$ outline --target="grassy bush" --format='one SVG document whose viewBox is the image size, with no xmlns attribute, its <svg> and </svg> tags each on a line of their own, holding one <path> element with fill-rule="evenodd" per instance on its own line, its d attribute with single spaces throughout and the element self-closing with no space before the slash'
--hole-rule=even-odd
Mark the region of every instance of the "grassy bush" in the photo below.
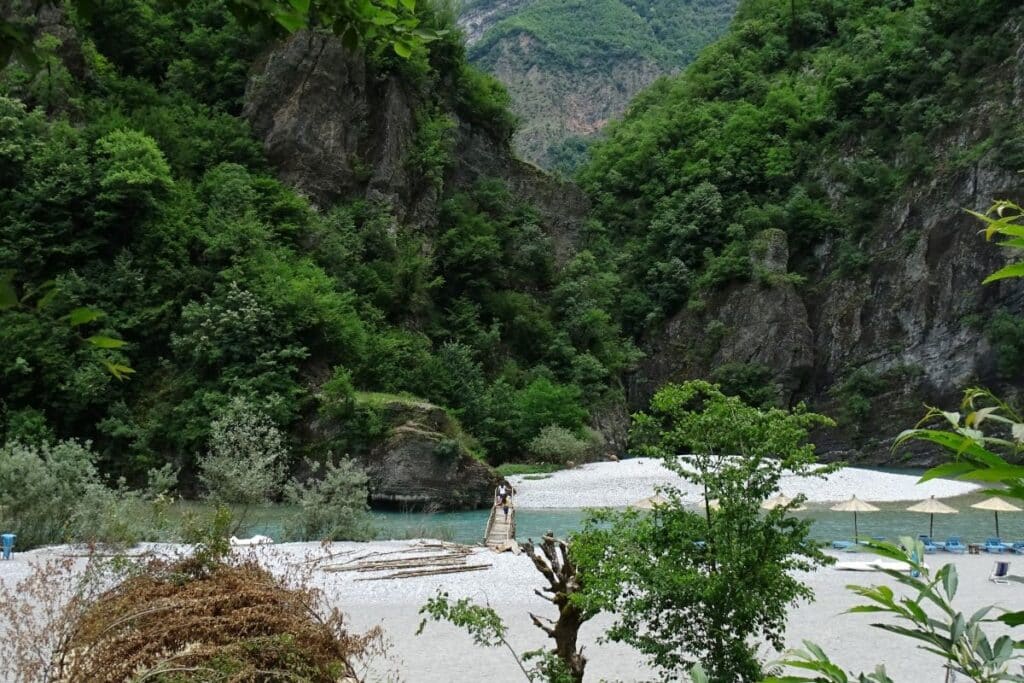
<svg viewBox="0 0 1024 683">
<path fill-rule="evenodd" d="M 587 453 L 589 448 L 588 442 L 566 428 L 555 425 L 548 425 L 540 430 L 537 436 L 529 442 L 529 451 L 532 456 L 544 462 L 573 463 L 579 463 Z"/>
<path fill-rule="evenodd" d="M 298 507 L 298 513 L 285 525 L 285 534 L 289 539 L 305 541 L 370 540 L 375 534 L 368 512 L 367 495 L 367 476 L 360 466 L 350 459 L 344 459 L 336 464 L 329 462 L 323 468 L 312 466 L 314 479 L 304 483 L 293 480 L 285 486 L 285 501 Z"/>
</svg>

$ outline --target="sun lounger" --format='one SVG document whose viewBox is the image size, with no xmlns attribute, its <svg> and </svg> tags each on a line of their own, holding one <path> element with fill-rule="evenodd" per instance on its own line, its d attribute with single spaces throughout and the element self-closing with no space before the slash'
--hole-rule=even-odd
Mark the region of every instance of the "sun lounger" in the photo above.
<svg viewBox="0 0 1024 683">
<path fill-rule="evenodd" d="M 1002 553 L 1012 548 L 1013 547 L 1002 542 L 999 538 L 992 537 L 985 540 L 984 551 L 991 553 Z"/>
<path fill-rule="evenodd" d="M 1008 584 L 1009 582 L 1007 579 L 1009 572 L 1010 562 L 1006 561 L 996 561 L 989 577 L 989 580 L 995 583 Z"/>
<path fill-rule="evenodd" d="M 1014 542 L 1010 548 L 1011 552 L 1018 554 L 1024 554 L 1024 541 L 1020 541 L 1018 542 Z"/>
<path fill-rule="evenodd" d="M 851 541 L 841 541 L 837 540 L 832 542 L 831 547 L 837 550 L 848 550 L 854 547 L 855 543 Z"/>
<path fill-rule="evenodd" d="M 926 553 L 934 553 L 941 549 L 944 549 L 944 544 L 938 543 L 926 535 L 920 535 L 919 539 L 923 545 Z"/>
<path fill-rule="evenodd" d="M 961 541 L 960 537 L 956 536 L 950 536 L 944 544 L 944 549 L 948 552 L 962 554 L 966 552 L 967 548 Z"/>
</svg>

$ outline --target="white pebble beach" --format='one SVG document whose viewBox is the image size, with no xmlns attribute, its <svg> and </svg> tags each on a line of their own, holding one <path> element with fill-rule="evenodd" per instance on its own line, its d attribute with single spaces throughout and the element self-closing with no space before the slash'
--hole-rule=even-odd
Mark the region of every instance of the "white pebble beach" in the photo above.
<svg viewBox="0 0 1024 683">
<path fill-rule="evenodd" d="M 657 487 L 676 486 L 687 500 L 699 500 L 701 494 L 698 489 L 664 466 L 660 460 L 651 458 L 632 458 L 623 461 L 586 464 L 570 470 L 559 471 L 543 478 L 535 478 L 531 475 L 510 475 L 509 480 L 517 490 L 516 505 L 520 508 L 556 508 L 623 507 L 654 494 Z M 883 502 L 926 499 L 932 496 L 944 498 L 967 494 L 979 488 L 975 484 L 941 479 L 918 484 L 919 476 L 855 468 L 843 468 L 823 478 L 784 476 L 779 487 L 789 497 L 804 494 L 809 502 L 824 502 L 845 500 L 854 495 L 864 500 Z"/>
<path fill-rule="evenodd" d="M 430 623 L 421 636 L 415 635 L 422 605 L 440 590 L 455 598 L 467 597 L 495 608 L 509 626 L 509 639 L 520 652 L 546 646 L 544 635 L 530 623 L 529 612 L 552 616 L 553 607 L 533 594 L 544 582 L 526 555 L 499 554 L 478 546 L 466 562 L 490 566 L 484 571 L 384 580 L 365 580 L 382 574 L 314 570 L 311 581 L 348 615 L 351 628 L 360 631 L 380 625 L 391 643 L 388 657 L 370 662 L 367 680 L 419 683 L 511 683 L 524 680 L 506 650 L 475 647 L 468 635 L 447 624 Z M 853 573 L 825 567 L 806 576 L 817 600 L 792 610 L 786 644 L 798 647 L 804 638 L 820 644 L 842 667 L 859 672 L 884 663 L 895 681 L 942 681 L 942 661 L 916 648 L 912 642 L 868 626 L 878 617 L 842 613 L 859 602 L 844 586 L 848 584 L 895 583 L 878 573 Z M 678 482 L 656 462 L 639 459 L 616 463 L 590 465 L 541 480 L 518 480 L 519 504 L 524 507 L 558 507 L 563 500 L 575 506 L 620 506 L 652 494 L 656 486 Z M 790 495 L 801 492 L 818 501 L 843 499 L 854 493 L 868 500 L 911 500 L 935 495 L 944 497 L 966 493 L 973 487 L 943 480 L 917 487 L 917 477 L 846 469 L 810 487 L 783 488 Z M 335 563 L 370 556 L 401 557 L 438 541 L 376 541 L 365 543 L 297 543 L 237 549 L 238 554 L 251 553 L 274 572 L 336 553 Z M 666 679 L 645 665 L 643 656 L 627 646 L 597 642 L 612 617 L 602 614 L 584 626 L 581 639 L 588 661 L 586 681 L 645 681 Z M 1020 607 L 1021 584 L 998 585 L 987 581 L 994 557 L 938 554 L 926 558 L 934 568 L 945 562 L 955 562 L 961 575 L 957 607 L 969 614 L 984 604 Z M 15 554 L 11 561 L 0 561 L 0 582 L 10 585 L 29 574 L 32 564 L 70 551 L 63 545 Z M 1011 558 L 1011 575 L 1024 575 L 1024 559 Z M 143 549 L 155 552 L 176 551 L 177 547 L 150 545 Z M 870 559 L 865 554 L 841 553 L 841 560 Z M 0 623 L 0 638 L 6 625 Z"/>
</svg>

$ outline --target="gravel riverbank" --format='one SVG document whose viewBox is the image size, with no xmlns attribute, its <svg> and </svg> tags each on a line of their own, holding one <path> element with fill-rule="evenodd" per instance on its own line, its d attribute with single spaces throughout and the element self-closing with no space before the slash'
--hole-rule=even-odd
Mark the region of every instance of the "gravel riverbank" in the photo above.
<svg viewBox="0 0 1024 683">
<path fill-rule="evenodd" d="M 573 469 L 556 472 L 543 479 L 525 478 L 532 475 L 516 475 L 508 478 L 517 489 L 516 505 L 520 508 L 554 508 L 623 507 L 654 494 L 657 486 L 677 486 L 688 500 L 699 501 L 701 494 L 696 487 L 684 481 L 665 467 L 660 460 L 649 458 L 633 458 L 617 462 L 590 463 Z M 863 500 L 883 502 L 926 499 L 933 495 L 940 499 L 966 494 L 978 489 L 975 484 L 938 479 L 918 485 L 919 476 L 845 467 L 825 478 L 784 477 L 781 483 L 782 492 L 791 497 L 803 492 L 811 503 L 844 500 L 855 494 Z"/>
<path fill-rule="evenodd" d="M 523 679 L 506 649 L 474 647 L 468 635 L 449 625 L 431 623 L 419 637 L 415 634 L 421 619 L 418 611 L 428 598 L 443 590 L 455 599 L 465 597 L 493 606 L 509 626 L 509 640 L 520 652 L 547 646 L 544 636 L 530 623 L 529 612 L 553 617 L 551 606 L 533 594 L 544 582 L 527 557 L 475 548 L 467 561 L 471 564 L 490 565 L 486 570 L 467 573 L 371 581 L 381 573 L 336 572 L 314 569 L 310 580 L 325 591 L 330 602 L 345 611 L 352 629 L 361 631 L 380 624 L 390 642 L 389 653 L 368 663 L 368 680 L 419 683 L 474 683 L 481 681 L 514 683 Z M 859 601 L 845 586 L 850 583 L 896 585 L 885 575 L 843 572 L 827 567 L 805 577 L 816 593 L 816 602 L 793 609 L 787 634 L 788 646 L 799 647 L 804 638 L 822 645 L 839 665 L 857 671 L 871 670 L 883 662 L 895 681 L 942 681 L 941 661 L 917 649 L 911 642 L 869 626 L 880 618 L 869 614 L 843 614 Z M 420 557 L 426 544 L 437 546 L 437 541 L 390 541 L 365 543 L 287 544 L 234 551 L 240 555 L 250 554 L 276 572 L 310 565 L 323 566 L 367 558 Z M 598 642 L 613 618 L 602 614 L 584 626 L 581 639 L 589 660 L 587 681 L 644 681 L 664 679 L 651 670 L 639 653 L 626 646 Z M 960 572 L 959 608 L 969 614 L 982 605 L 991 603 L 1019 608 L 1020 582 L 997 586 L 986 579 L 994 561 L 988 556 L 957 556 L 929 555 L 933 568 L 944 562 L 955 562 Z M 31 572 L 30 564 L 73 551 L 67 547 L 53 547 L 15 555 L 11 562 L 0 562 L 0 582 L 13 582 Z M 840 559 L 869 559 L 869 555 L 843 554 Z M 1011 574 L 1024 574 L 1024 566 L 1013 566 Z M 162 552 L 185 549 L 161 545 Z M 991 633 L 998 633 L 1001 627 L 989 626 Z M 0 623 L 0 638 L 7 625 Z"/>
</svg>

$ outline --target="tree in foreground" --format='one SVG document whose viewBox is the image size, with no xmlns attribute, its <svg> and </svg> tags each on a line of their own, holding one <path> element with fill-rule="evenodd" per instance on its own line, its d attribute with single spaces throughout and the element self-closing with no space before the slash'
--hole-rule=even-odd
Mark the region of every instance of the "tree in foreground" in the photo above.
<svg viewBox="0 0 1024 683">
<path fill-rule="evenodd" d="M 667 675 L 678 676 L 699 665 L 709 681 L 760 681 L 763 670 L 752 641 L 759 638 L 781 651 L 788 610 L 798 602 L 812 599 L 812 590 L 793 575 L 826 563 L 830 560 L 808 540 L 809 523 L 790 516 L 789 512 L 802 498 L 764 513 L 761 503 L 778 492 L 782 474 L 811 475 L 826 471 L 816 467 L 813 446 L 806 441 L 808 429 L 831 421 L 800 407 L 791 412 L 779 409 L 759 410 L 721 392 L 717 386 L 700 380 L 664 387 L 652 398 L 651 411 L 634 416 L 632 443 L 644 454 L 663 458 L 666 465 L 704 493 L 701 501 L 685 500 L 680 490 L 670 487 L 661 491 L 668 501 L 650 511 L 600 512 L 591 516 L 580 533 L 572 538 L 572 553 L 585 580 L 583 592 L 576 598 L 587 611 L 605 610 L 617 618 L 605 637 L 634 646 Z M 698 502 L 699 511 L 686 507 Z"/>
<path fill-rule="evenodd" d="M 580 576 L 567 544 L 556 538 L 549 532 L 537 546 L 531 540 L 523 546 L 525 554 L 548 582 L 548 586 L 534 592 L 558 608 L 558 618 L 552 619 L 531 613 L 532 622 L 556 642 L 553 650 L 534 650 L 520 654 L 507 639 L 507 627 L 502 619 L 493 608 L 476 604 L 465 598 L 453 602 L 447 593 L 439 593 L 425 604 L 419 612 L 425 616 L 418 629 L 417 636 L 423 631 L 428 621 L 445 621 L 468 632 L 477 646 L 502 647 L 508 650 L 526 680 L 550 683 L 582 683 L 586 660 L 577 644 L 580 626 L 594 614 L 573 599 L 582 589 Z"/>
</svg>

